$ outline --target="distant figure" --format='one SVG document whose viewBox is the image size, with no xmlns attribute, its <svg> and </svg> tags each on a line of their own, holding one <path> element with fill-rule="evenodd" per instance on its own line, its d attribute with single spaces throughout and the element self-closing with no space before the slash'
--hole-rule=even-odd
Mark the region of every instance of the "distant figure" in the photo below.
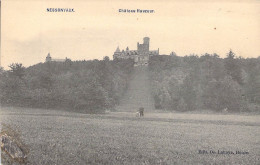
<svg viewBox="0 0 260 165">
<path fill-rule="evenodd" d="M 144 115 L 144 108 L 142 107 L 139 108 L 140 117 L 143 117 Z"/>
<path fill-rule="evenodd" d="M 136 113 L 136 117 L 140 117 L 140 112 L 138 110 Z"/>
<path fill-rule="evenodd" d="M 225 108 L 223 109 L 222 110 L 223 113 L 228 113 L 228 108 Z"/>
</svg>

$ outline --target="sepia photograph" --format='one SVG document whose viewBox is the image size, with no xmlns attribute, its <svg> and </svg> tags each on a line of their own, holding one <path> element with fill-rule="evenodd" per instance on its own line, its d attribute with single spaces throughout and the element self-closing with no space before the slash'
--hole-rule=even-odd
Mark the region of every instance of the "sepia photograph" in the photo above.
<svg viewBox="0 0 260 165">
<path fill-rule="evenodd" d="M 0 160 L 1 165 L 119 165 L 260 165 L 260 159 L 260 0 L 145 0 L 140 1 L 106 0 L 0 0 L 0 139 L 1 143 Z"/>
</svg>

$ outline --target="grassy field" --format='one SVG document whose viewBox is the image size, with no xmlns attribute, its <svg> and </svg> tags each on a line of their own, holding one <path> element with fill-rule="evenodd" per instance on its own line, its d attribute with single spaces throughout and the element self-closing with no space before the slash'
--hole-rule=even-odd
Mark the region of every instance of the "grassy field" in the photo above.
<svg viewBox="0 0 260 165">
<path fill-rule="evenodd" d="M 260 115 L 243 115 L 199 114 L 165 113 L 146 113 L 144 118 L 139 118 L 135 117 L 134 113 L 126 112 L 113 112 L 106 114 L 92 115 L 61 111 L 32 109 L 10 108 L 1 108 L 0 115 L 0 120 L 1 124 L 9 125 L 17 132 L 19 133 L 23 142 L 29 148 L 28 164 L 116 164 L 204 164 L 260 164 Z M 199 154 L 199 150 L 216 151 L 245 151 L 250 153 L 248 154 Z"/>
</svg>

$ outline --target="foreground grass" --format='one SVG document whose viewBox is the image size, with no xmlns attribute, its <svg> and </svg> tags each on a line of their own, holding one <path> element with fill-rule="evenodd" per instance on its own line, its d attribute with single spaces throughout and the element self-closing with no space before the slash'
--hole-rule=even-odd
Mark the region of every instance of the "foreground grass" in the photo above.
<svg viewBox="0 0 260 165">
<path fill-rule="evenodd" d="M 235 115 L 226 117 L 221 115 L 202 116 L 186 114 L 177 114 L 172 116 L 163 114 L 154 113 L 146 114 L 145 118 L 136 118 L 132 113 L 112 113 L 105 115 L 90 115 L 73 113 L 56 111 L 46 111 L 30 109 L 2 109 L 0 115 L 1 124 L 6 124 L 21 133 L 21 138 L 30 150 L 28 157 L 29 164 L 259 164 L 260 160 L 260 129 L 259 116 L 246 117 L 236 116 L 244 120 L 240 121 L 234 119 Z M 212 154 L 198 154 L 198 150 L 204 150 L 245 151 L 250 153 L 246 155 Z"/>
</svg>

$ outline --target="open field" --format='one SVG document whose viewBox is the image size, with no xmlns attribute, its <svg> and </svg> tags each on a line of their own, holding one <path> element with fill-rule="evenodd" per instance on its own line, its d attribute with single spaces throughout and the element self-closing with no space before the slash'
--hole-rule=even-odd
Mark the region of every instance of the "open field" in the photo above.
<svg viewBox="0 0 260 165">
<path fill-rule="evenodd" d="M 171 113 L 146 113 L 144 118 L 137 118 L 132 112 L 113 112 L 106 114 L 92 115 L 61 111 L 32 109 L 10 108 L 2 108 L 0 112 L 0 120 L 2 124 L 10 125 L 14 130 L 20 133 L 22 141 L 26 144 L 30 151 L 28 157 L 29 164 L 253 164 L 260 164 L 260 115 L 232 115 L 210 114 L 193 114 Z M 199 150 L 228 151 L 245 151 L 250 153 L 248 154 L 198 154 Z"/>
</svg>

